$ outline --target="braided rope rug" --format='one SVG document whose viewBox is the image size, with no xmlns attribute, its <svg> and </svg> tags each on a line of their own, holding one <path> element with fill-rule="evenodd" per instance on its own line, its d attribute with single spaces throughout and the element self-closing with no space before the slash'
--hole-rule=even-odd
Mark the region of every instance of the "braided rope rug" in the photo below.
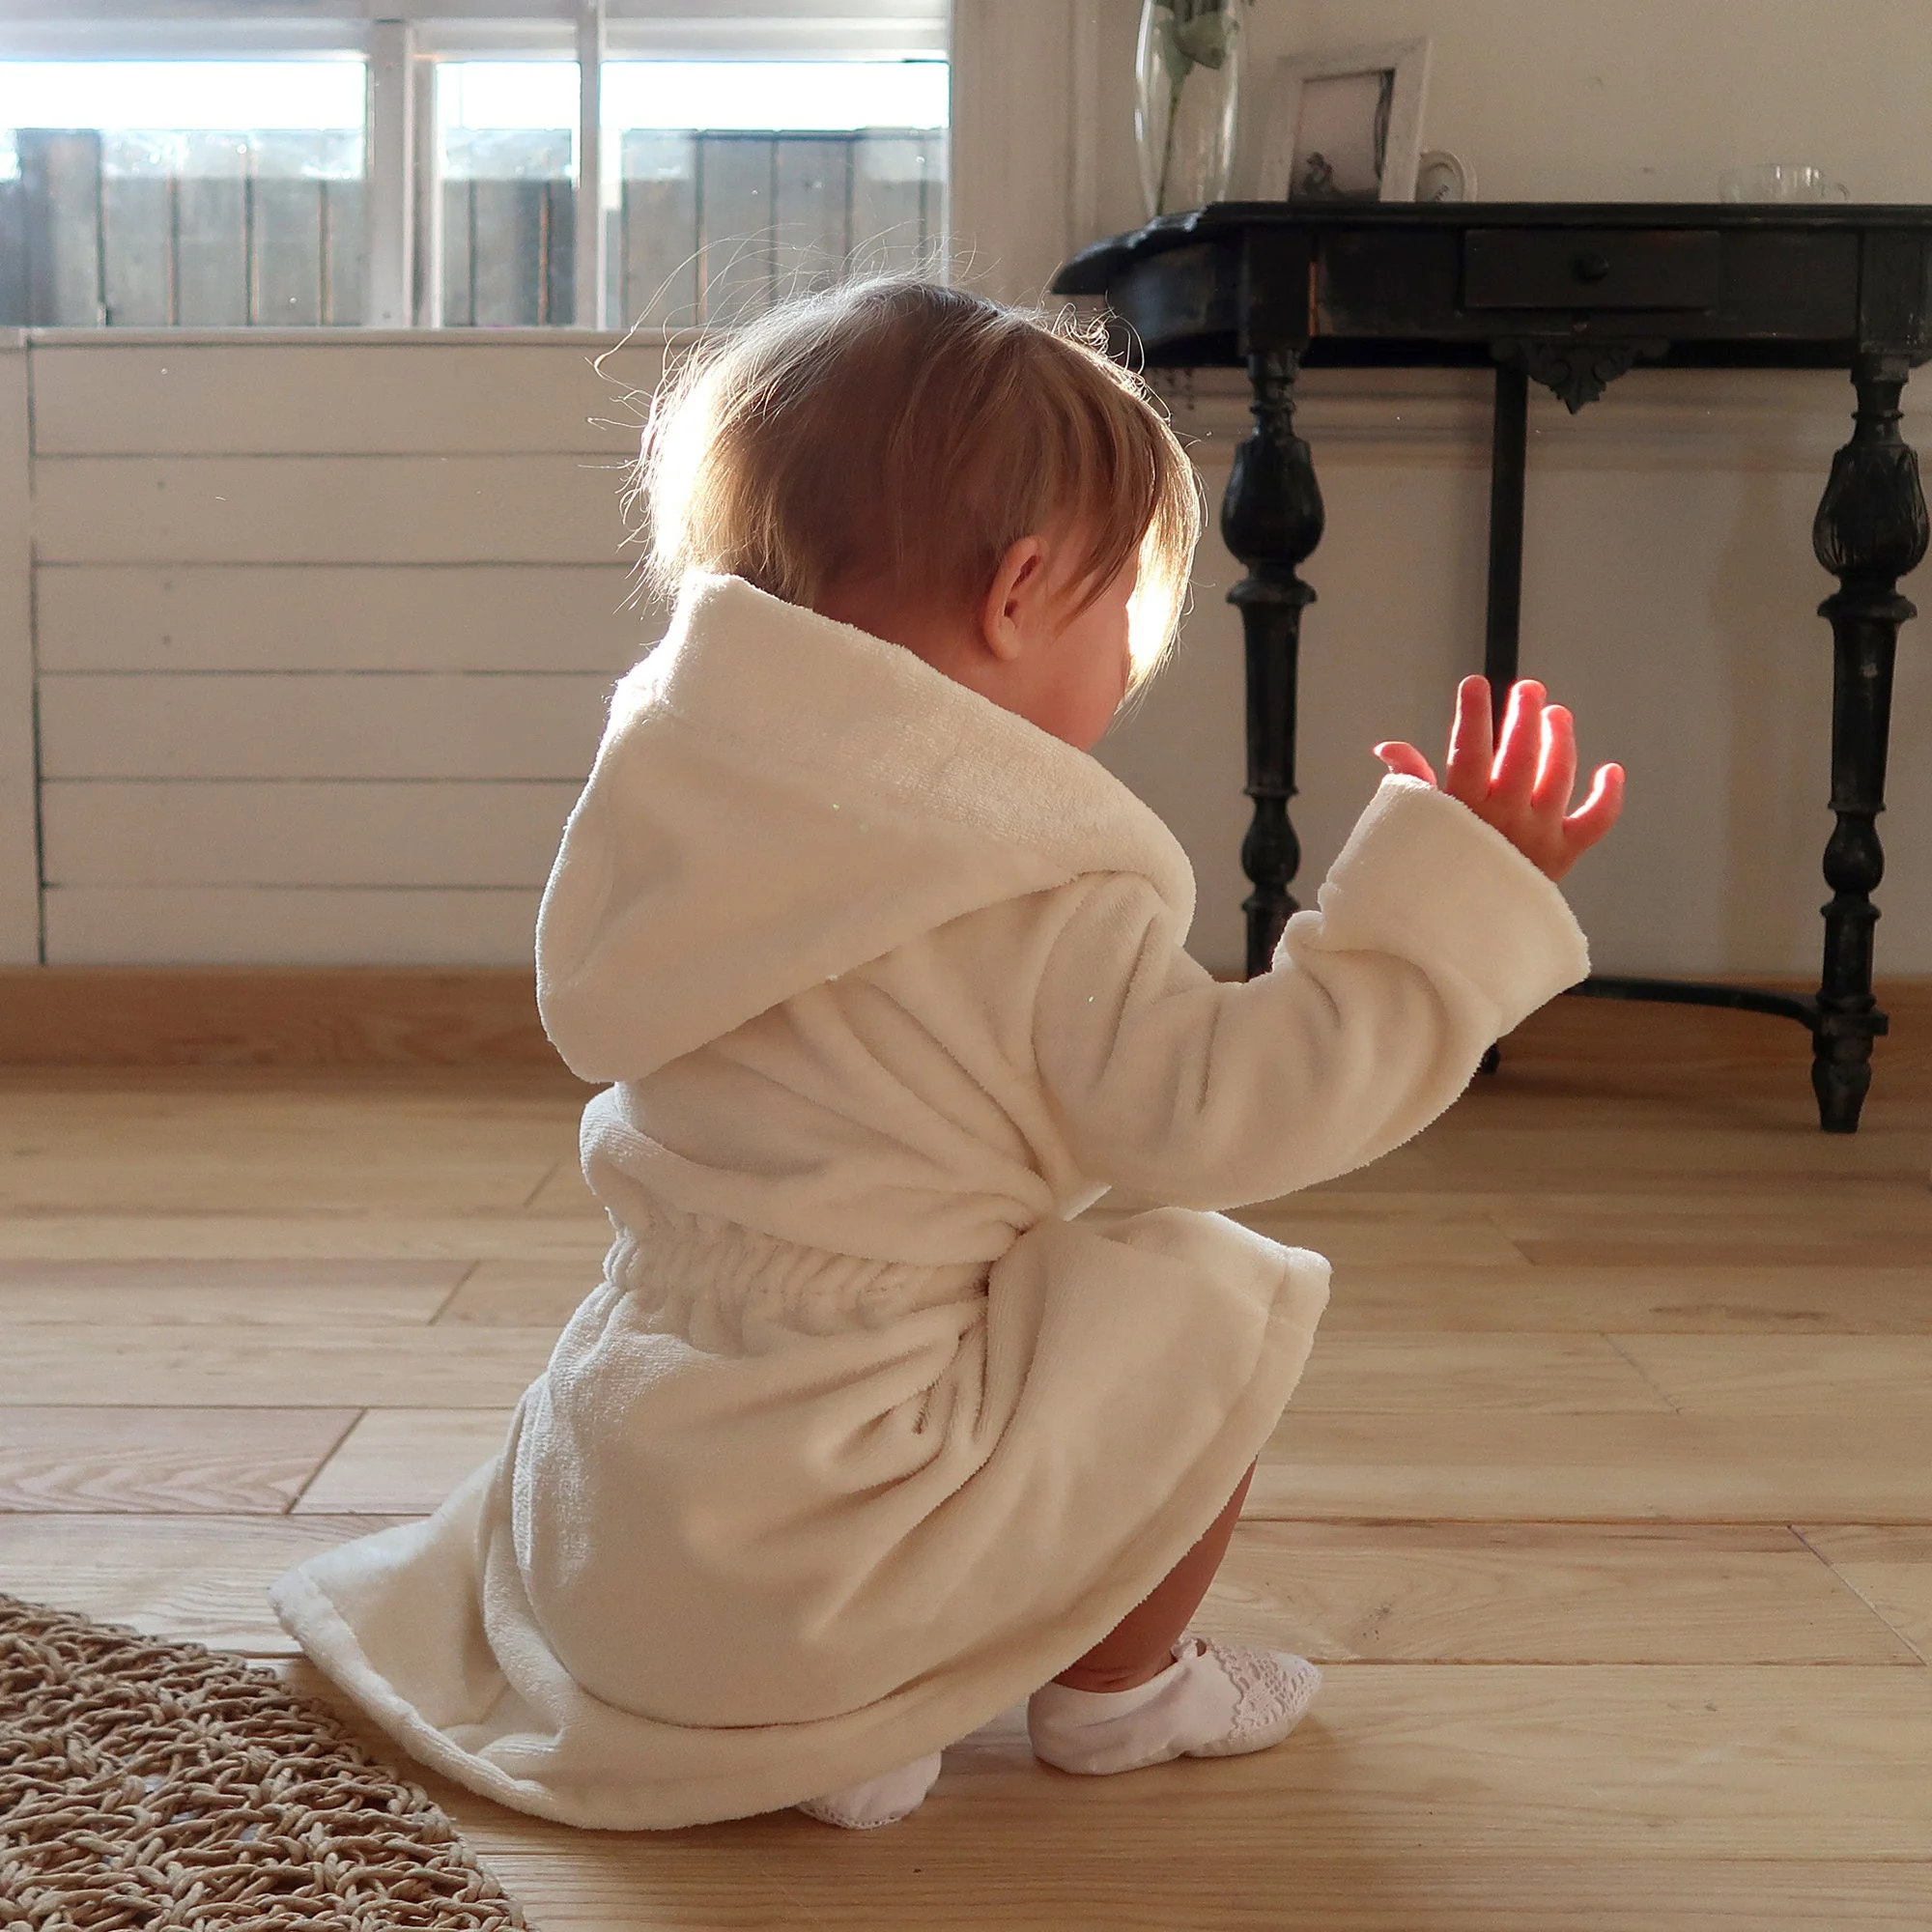
<svg viewBox="0 0 1932 1932">
<path fill-rule="evenodd" d="M 325 1925 L 332 1932 L 491 1932 L 526 1925 L 520 1910 L 470 1856 L 444 1812 L 371 1758 L 328 1713 L 289 1693 L 270 1674 L 194 1644 L 166 1642 L 0 1595 L 0 1929 L 14 1932 L 260 1932 Z"/>
</svg>

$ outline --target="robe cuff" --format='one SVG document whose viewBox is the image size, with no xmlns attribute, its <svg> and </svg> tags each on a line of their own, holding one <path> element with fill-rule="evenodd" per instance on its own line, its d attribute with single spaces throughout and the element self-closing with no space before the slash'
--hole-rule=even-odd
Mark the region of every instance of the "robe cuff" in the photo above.
<svg viewBox="0 0 1932 1932">
<path fill-rule="evenodd" d="M 1319 895 L 1320 914 L 1296 914 L 1275 952 L 1278 964 L 1293 944 L 1328 951 L 1378 950 L 1408 958 L 1430 971 L 1453 970 L 1489 997 L 1499 1010 L 1501 1034 L 1590 972 L 1587 941 L 1558 888 L 1505 838 L 1455 798 L 1418 780 L 1393 774 L 1385 779 L 1350 835 Z"/>
</svg>

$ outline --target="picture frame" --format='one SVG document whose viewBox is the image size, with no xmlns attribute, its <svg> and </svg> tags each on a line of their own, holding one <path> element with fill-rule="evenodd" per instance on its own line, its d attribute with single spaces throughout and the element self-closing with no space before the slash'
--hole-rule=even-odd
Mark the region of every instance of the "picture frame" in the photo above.
<svg viewBox="0 0 1932 1932">
<path fill-rule="evenodd" d="M 1285 55 L 1276 66 L 1264 150 L 1259 198 L 1297 201 L 1409 201 L 1414 199 L 1431 43 L 1419 38 L 1395 43 Z"/>
</svg>

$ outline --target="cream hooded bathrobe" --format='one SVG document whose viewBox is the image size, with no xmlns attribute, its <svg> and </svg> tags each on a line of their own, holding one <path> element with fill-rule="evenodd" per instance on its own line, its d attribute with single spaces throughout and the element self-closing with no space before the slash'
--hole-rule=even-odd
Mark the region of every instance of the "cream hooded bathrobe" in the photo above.
<svg viewBox="0 0 1932 1932">
<path fill-rule="evenodd" d="M 1187 861 L 1163 824 L 1096 762 L 891 645 L 721 577 L 690 579 L 665 641 L 618 686 L 595 769 L 567 827 L 539 918 L 542 1016 L 569 1065 L 607 1087 L 583 1115 L 582 1166 L 616 1233 L 604 1271 L 513 1416 L 504 1449 L 430 1519 L 314 1557 L 275 1586 L 277 1611 L 318 1664 L 413 1755 L 502 1804 L 586 1827 L 665 1828 L 781 1808 L 949 1745 L 1060 1672 L 1133 1606 L 1207 1528 L 1271 1433 L 1301 1370 L 1327 1293 L 1327 1264 L 1214 1213 L 1353 1169 L 1411 1136 L 1461 1093 L 1488 1043 L 1587 969 L 1583 939 L 1555 888 L 1464 807 L 1411 780 L 1385 781 L 1310 911 L 1292 919 L 1265 978 L 1218 984 L 1182 951 L 1194 896 Z M 1112 1185 L 1175 1206 L 1099 1221 L 1070 1219 Z"/>
</svg>

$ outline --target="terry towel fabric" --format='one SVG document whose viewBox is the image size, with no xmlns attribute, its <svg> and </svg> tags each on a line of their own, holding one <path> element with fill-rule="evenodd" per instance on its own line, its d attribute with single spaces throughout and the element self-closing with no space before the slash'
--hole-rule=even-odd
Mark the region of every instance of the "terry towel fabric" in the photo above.
<svg viewBox="0 0 1932 1932">
<path fill-rule="evenodd" d="M 417 1758 L 503 1804 L 586 1827 L 660 1829 L 780 1808 L 942 1748 L 1056 1675 L 1139 1602 L 1212 1520 L 1279 1420 L 1327 1299 L 1327 1264 L 1216 1212 L 1335 1177 L 1406 1141 L 1460 1094 L 1487 1044 L 1588 969 L 1584 942 L 1558 891 L 1473 813 L 1415 781 L 1384 781 L 1310 910 L 1291 920 L 1267 977 L 1221 985 L 1184 952 L 1194 882 L 1167 828 L 1096 762 L 887 643 L 724 578 L 693 576 L 662 644 L 618 686 L 600 755 L 567 828 L 539 919 L 539 989 L 546 1027 L 575 1071 L 610 1085 L 584 1112 L 583 1167 L 616 1232 L 605 1270 L 515 1413 L 504 1448 L 434 1516 L 313 1557 L 275 1586 L 277 1612 L 320 1666 Z M 1075 1219 L 1112 1186 L 1170 1205 L 1138 1213 Z"/>
</svg>

